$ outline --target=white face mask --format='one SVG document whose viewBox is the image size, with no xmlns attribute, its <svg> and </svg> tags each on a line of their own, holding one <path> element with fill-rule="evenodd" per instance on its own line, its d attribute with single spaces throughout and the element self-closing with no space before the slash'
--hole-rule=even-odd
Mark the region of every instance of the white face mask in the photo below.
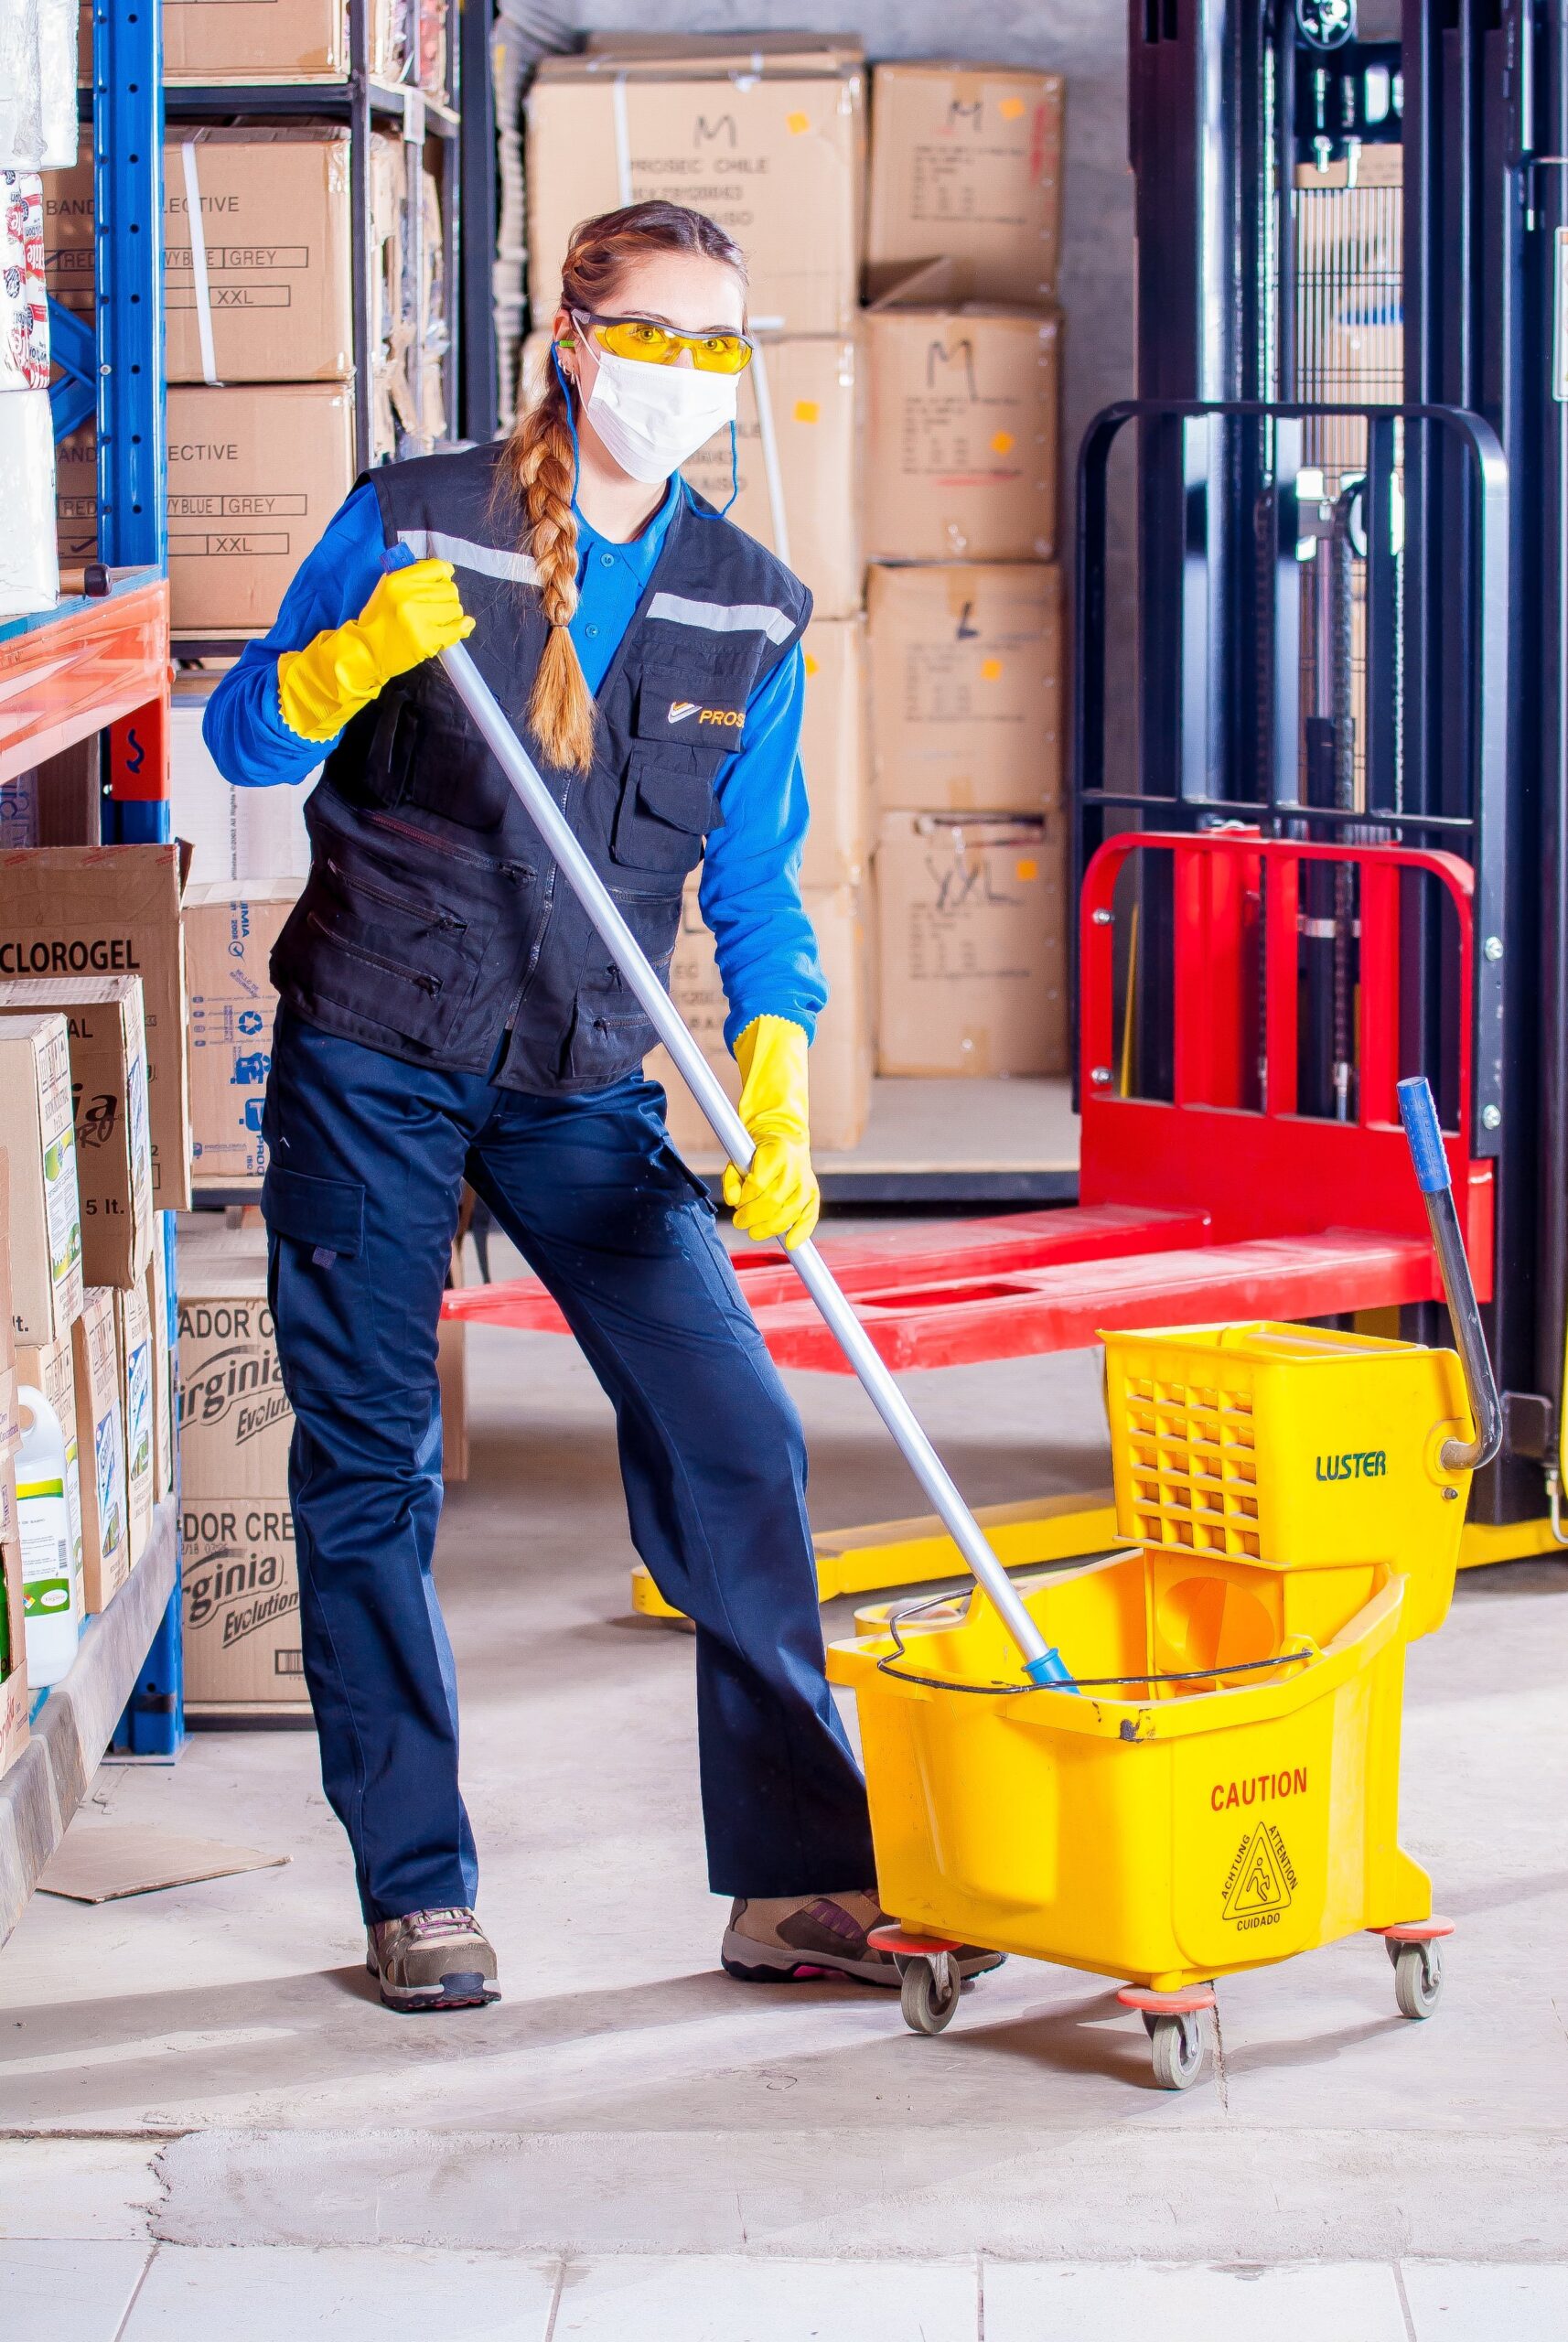
<svg viewBox="0 0 1568 2342">
<path fill-rule="evenodd" d="M 596 373 L 586 411 L 605 448 L 631 478 L 650 485 L 663 482 L 680 468 L 714 434 L 736 421 L 737 377 L 682 366 L 627 360 L 596 347 Z"/>
</svg>

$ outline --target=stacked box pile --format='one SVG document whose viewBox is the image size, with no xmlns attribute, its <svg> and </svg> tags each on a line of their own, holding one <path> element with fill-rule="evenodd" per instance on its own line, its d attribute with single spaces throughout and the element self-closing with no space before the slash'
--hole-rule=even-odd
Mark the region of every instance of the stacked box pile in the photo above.
<svg viewBox="0 0 1568 2342">
<path fill-rule="evenodd" d="M 890 1075 L 1045 1075 L 1068 1067 L 1066 826 L 1062 810 L 1064 626 L 1058 471 L 1060 318 L 1056 306 L 1064 99 L 1061 77 L 1001 67 L 917 61 L 877 66 L 874 75 L 865 328 L 869 697 L 876 899 L 878 1070 Z"/>
<path fill-rule="evenodd" d="M 182 1546 L 184 1655 L 187 1704 L 197 1715 L 248 1717 L 303 1714 L 309 1706 L 302 1659 L 299 1583 L 287 1476 L 295 1421 L 279 1368 L 268 1285 L 266 1237 L 260 1226 L 231 1229 L 205 1213 L 181 1219 L 178 1247 L 178 1438 Z M 439 1359 L 445 1476 L 449 1482 L 467 1475 L 463 1326 L 442 1327 Z"/>
<path fill-rule="evenodd" d="M 27 1618 L 61 1611 L 66 1585 L 77 1617 L 103 1610 L 149 1549 L 157 1506 L 174 1493 L 174 1398 L 167 1258 L 174 1211 L 188 1201 L 188 1126 L 180 851 L 175 844 L 110 847 L 39 847 L 0 854 L 0 894 L 8 913 L 0 958 L 0 1545 L 7 1626 L 0 1637 L 0 1767 L 16 1754 L 17 1705 L 25 1720 Z M 59 1424 L 65 1452 L 59 1487 L 32 1488 L 23 1470 L 19 1509 L 14 1454 L 28 1414 L 21 1391 L 38 1391 Z M 58 1580 L 39 1572 L 39 1543 L 27 1532 L 30 1499 L 63 1495 L 65 1525 Z"/>
<path fill-rule="evenodd" d="M 295 121 L 220 127 L 170 126 L 164 147 L 166 352 L 171 617 L 175 634 L 226 638 L 266 630 L 289 579 L 352 483 L 354 349 L 349 131 L 340 124 Z M 375 453 L 424 452 L 446 434 L 439 360 L 446 343 L 445 249 L 436 178 L 421 164 L 422 148 L 387 130 L 371 139 L 369 225 Z M 218 9 L 193 0 L 166 0 L 163 12 L 165 77 L 172 85 L 337 82 L 348 75 L 347 14 L 339 0 L 236 0 Z M 44 177 L 43 240 L 48 292 L 77 315 L 91 315 L 94 293 L 92 157 Z M 371 70 L 382 81 L 407 81 L 438 96 L 446 69 L 446 0 L 380 0 L 369 9 Z M 96 488 L 93 431 L 87 425 L 59 451 L 56 530 L 61 560 L 72 567 L 95 556 Z M 409 238 L 410 172 L 420 172 L 420 237 Z"/>
<path fill-rule="evenodd" d="M 802 876 L 805 898 L 836 991 L 812 1053 L 813 1132 L 821 1149 L 851 1148 L 863 1134 L 870 1103 L 869 990 L 864 895 L 870 843 L 863 714 L 864 585 L 858 435 L 863 392 L 859 310 L 865 159 L 865 74 L 860 42 L 849 36 L 779 34 L 770 37 L 595 36 L 585 53 L 544 61 L 528 96 L 527 157 L 531 307 L 536 332 L 522 366 L 524 393 L 536 392 L 569 231 L 581 218 L 650 197 L 680 201 L 711 213 L 746 251 L 757 358 L 739 383 L 734 470 L 728 430 L 702 448 L 686 469 L 693 487 L 737 522 L 787 562 L 813 593 L 813 615 L 803 644 L 807 672 L 804 766 L 813 816 Z M 733 1091 L 735 1069 L 722 1041 L 723 1003 L 693 883 L 671 974 L 672 994 Z M 657 1053 L 650 1070 L 666 1074 L 676 1143 L 708 1156 L 714 1142 L 682 1086 Z"/>
<path fill-rule="evenodd" d="M 173 1491 L 173 1401 L 166 1252 L 170 1204 L 185 1201 L 185 1053 L 177 850 L 170 846 L 36 850 L 0 855 L 0 887 L 8 904 L 7 935 L 0 953 L 0 1241 L 5 1292 L 0 1339 L 0 1568 L 5 1582 L 0 1650 L 0 1768 L 16 1754 L 18 1713 L 26 1723 L 26 1617 L 70 1606 L 78 1618 L 104 1609 L 148 1549 L 157 1504 Z M 19 1392 L 40 1393 L 63 1434 L 65 1527 L 59 1581 L 38 1577 L 36 1551 L 22 1572 L 28 1488 L 24 1472 L 20 1513 L 14 1462 L 27 1410 Z"/>
</svg>

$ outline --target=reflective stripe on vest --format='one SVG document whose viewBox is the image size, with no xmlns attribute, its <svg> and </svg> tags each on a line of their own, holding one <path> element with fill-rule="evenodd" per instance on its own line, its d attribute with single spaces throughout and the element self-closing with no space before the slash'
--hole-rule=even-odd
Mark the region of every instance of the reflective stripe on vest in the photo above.
<svg viewBox="0 0 1568 2342">
<path fill-rule="evenodd" d="M 399 543 L 411 550 L 418 559 L 437 558 L 483 575 L 532 586 L 538 583 L 537 564 L 532 556 L 521 553 L 488 546 L 438 531 L 413 528 L 399 530 Z"/>
<path fill-rule="evenodd" d="M 756 604 L 728 605 L 693 599 L 661 592 L 655 595 L 648 607 L 648 618 L 670 621 L 718 633 L 761 632 L 773 643 L 787 643 L 796 631 L 796 624 L 776 607 Z"/>
</svg>

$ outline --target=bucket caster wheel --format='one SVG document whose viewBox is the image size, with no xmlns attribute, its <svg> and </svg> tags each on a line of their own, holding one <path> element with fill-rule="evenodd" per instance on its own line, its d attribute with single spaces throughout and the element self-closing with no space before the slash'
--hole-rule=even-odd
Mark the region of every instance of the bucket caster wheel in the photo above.
<svg viewBox="0 0 1568 2342">
<path fill-rule="evenodd" d="M 927 1933 L 915 1934 L 889 1921 L 871 1930 L 866 1940 L 872 1947 L 894 1956 L 901 1981 L 900 2004 L 903 2019 L 911 2031 L 934 2036 L 945 2028 L 957 2010 L 962 1981 L 951 1954 L 959 1948 L 953 1940 Z"/>
<path fill-rule="evenodd" d="M 1407 1923 L 1371 1931 L 1381 1936 L 1394 1973 L 1395 1999 L 1401 2014 L 1409 2020 L 1422 2021 L 1435 2014 L 1442 1993 L 1444 1972 L 1441 1941 L 1454 1932 L 1453 1923 L 1438 1917 L 1428 1920 Z"/>
<path fill-rule="evenodd" d="M 1139 2013 L 1151 2044 L 1153 2068 L 1156 2084 L 1164 2090 L 1183 2090 L 1196 2083 L 1205 2067 L 1209 2041 L 1210 2013 L 1216 2004 L 1212 1985 L 1194 1984 L 1175 1992 L 1162 1992 L 1140 1986 L 1126 1986 L 1117 1993 L 1118 2001 Z"/>
<path fill-rule="evenodd" d="M 1441 1998 L 1444 1976 L 1441 1947 L 1436 1941 L 1389 1945 L 1394 1969 L 1395 1999 L 1401 2014 L 1409 2020 L 1423 2020 L 1434 2014 Z"/>
<path fill-rule="evenodd" d="M 960 2002 L 961 1980 L 949 1954 L 942 1953 L 931 1958 L 915 1958 L 903 1966 L 900 1997 L 901 2014 L 910 2030 L 930 2036 L 940 2034 L 950 2023 Z"/>
<path fill-rule="evenodd" d="M 1166 2015 L 1145 2016 L 1151 2037 L 1153 2068 L 1157 2086 L 1169 2090 L 1184 2090 L 1195 2084 L 1204 2067 L 1208 2045 L 1206 2015 L 1201 2012 Z"/>
</svg>

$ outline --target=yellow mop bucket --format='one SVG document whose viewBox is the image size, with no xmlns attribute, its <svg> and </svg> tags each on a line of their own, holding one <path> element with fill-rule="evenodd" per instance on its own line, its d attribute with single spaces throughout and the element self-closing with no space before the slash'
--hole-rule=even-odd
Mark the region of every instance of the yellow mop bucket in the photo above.
<svg viewBox="0 0 1568 2342">
<path fill-rule="evenodd" d="M 1213 1981 L 1370 1928 L 1388 1937 L 1401 2009 L 1423 2016 L 1435 2006 L 1441 1971 L 1428 1877 L 1397 1843 L 1404 1645 L 1439 1624 L 1449 1604 L 1471 1472 L 1491 1434 L 1497 1398 L 1477 1333 L 1455 1309 L 1472 1380 L 1485 1372 L 1484 1436 L 1473 1439 L 1465 1375 L 1454 1352 L 1281 1325 L 1124 1334 L 1106 1339 L 1120 1531 L 1141 1549 L 1072 1571 L 1026 1592 L 1031 1619 L 1071 1671 L 1070 1689 L 1020 1683 L 1014 1641 L 980 1587 L 959 1617 L 913 1632 L 921 1606 L 830 1652 L 830 1677 L 856 1692 L 883 1906 L 899 1919 L 881 1939 L 903 1968 L 905 2018 L 918 2031 L 940 2030 L 958 2004 L 950 1950 L 966 1941 L 1129 1980 L 1123 1997 L 1145 2015 L 1160 2081 L 1183 2088 L 1201 2068 Z"/>
</svg>

